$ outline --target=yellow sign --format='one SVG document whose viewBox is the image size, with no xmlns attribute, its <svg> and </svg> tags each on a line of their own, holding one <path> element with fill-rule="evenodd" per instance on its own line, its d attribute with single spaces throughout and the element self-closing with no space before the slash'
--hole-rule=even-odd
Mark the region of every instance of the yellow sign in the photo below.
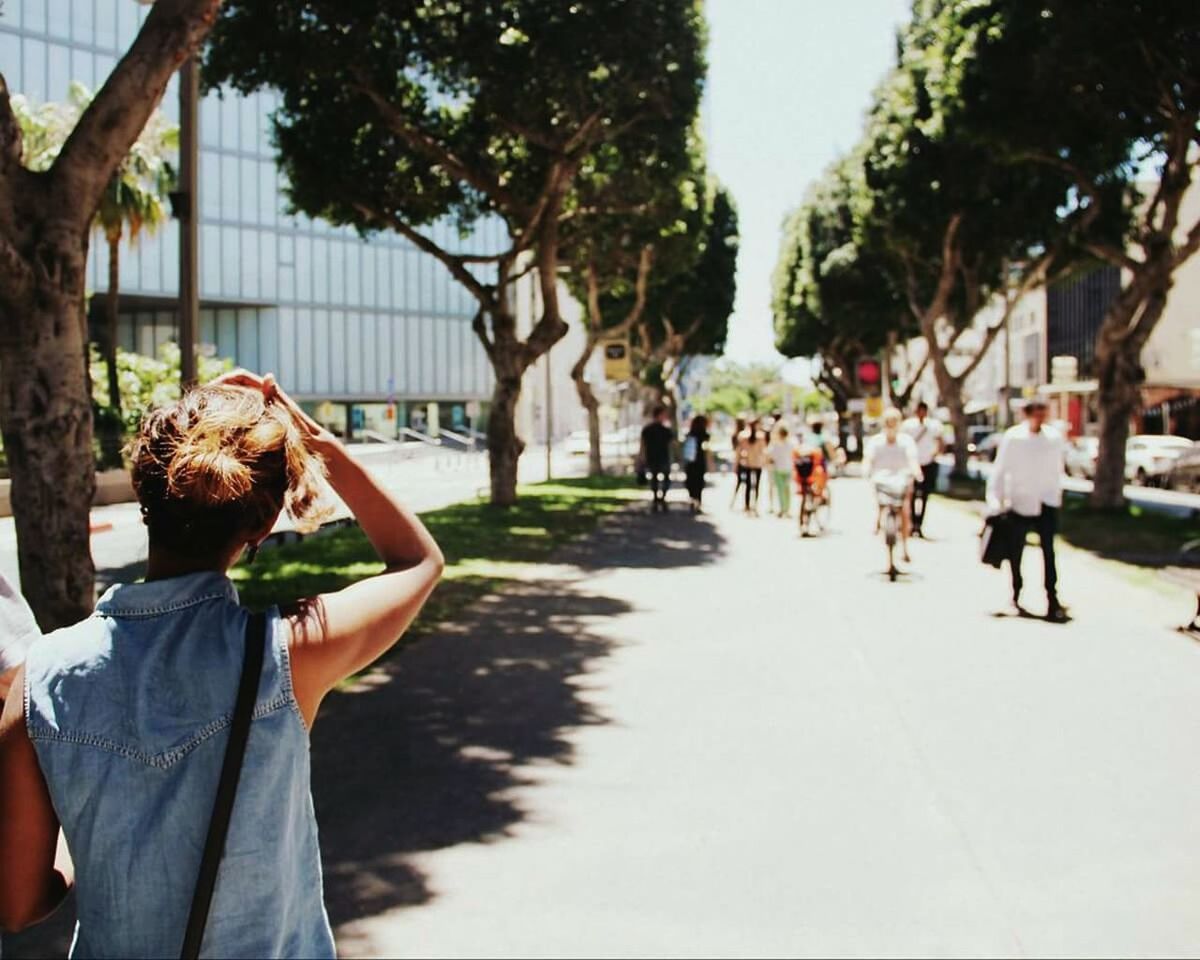
<svg viewBox="0 0 1200 960">
<path fill-rule="evenodd" d="M 869 418 L 873 419 L 882 417 L 884 410 L 884 402 L 882 396 L 871 396 L 866 399 L 865 415 Z"/>
<path fill-rule="evenodd" d="M 606 379 L 613 381 L 626 381 L 632 379 L 632 368 L 630 354 L 630 345 L 627 337 L 605 338 L 600 343 L 604 358 L 604 371 Z"/>
</svg>

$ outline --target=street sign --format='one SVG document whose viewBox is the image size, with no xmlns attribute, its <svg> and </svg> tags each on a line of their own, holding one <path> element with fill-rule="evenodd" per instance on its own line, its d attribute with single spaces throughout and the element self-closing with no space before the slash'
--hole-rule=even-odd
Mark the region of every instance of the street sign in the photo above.
<svg viewBox="0 0 1200 960">
<path fill-rule="evenodd" d="M 613 337 L 601 340 L 604 360 L 604 373 L 607 380 L 622 382 L 632 379 L 632 369 L 628 337 Z"/>
<path fill-rule="evenodd" d="M 847 401 L 847 412 L 853 414 L 865 414 L 867 407 L 867 400 L 864 398 L 852 398 Z"/>
</svg>

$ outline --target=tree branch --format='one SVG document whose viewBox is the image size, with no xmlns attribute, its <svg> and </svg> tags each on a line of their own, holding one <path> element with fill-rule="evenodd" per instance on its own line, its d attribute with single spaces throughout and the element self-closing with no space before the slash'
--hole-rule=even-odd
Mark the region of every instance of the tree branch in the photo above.
<svg viewBox="0 0 1200 960">
<path fill-rule="evenodd" d="M 1191 227 L 1185 240 L 1176 250 L 1172 269 L 1177 269 L 1200 249 L 1200 218 Z"/>
<path fill-rule="evenodd" d="M 172 75 L 195 52 L 214 25 L 222 0 L 156 0 L 131 47 L 124 55 L 78 121 L 49 171 L 52 192 L 62 210 L 78 221 L 89 222 L 112 175 L 138 137 L 159 102 Z"/>
<path fill-rule="evenodd" d="M 9 91 L 4 75 L 0 72 L 0 175 L 6 174 L 12 169 L 20 167 L 23 148 L 23 138 L 20 127 L 12 110 Z"/>
<path fill-rule="evenodd" d="M 353 201 L 353 206 L 366 218 L 385 225 L 399 233 L 421 250 L 439 260 L 462 285 L 468 289 L 484 309 L 490 309 L 494 303 L 494 290 L 476 278 L 466 267 L 467 261 L 458 255 L 452 254 L 412 227 L 400 217 L 390 214 L 383 214 L 358 201 Z"/>
<path fill-rule="evenodd" d="M 490 361 L 494 355 L 494 345 L 489 337 L 486 326 L 485 311 L 482 306 L 477 311 L 472 321 L 472 328 L 483 347 Z"/>
<path fill-rule="evenodd" d="M 355 70 L 356 83 L 351 84 L 351 88 L 365 96 L 371 101 L 389 129 L 413 149 L 435 164 L 441 165 L 454 177 L 465 182 L 510 211 L 522 209 L 515 197 L 496 180 L 482 175 L 431 135 L 417 128 L 386 98 L 367 82 L 364 71 Z"/>
</svg>

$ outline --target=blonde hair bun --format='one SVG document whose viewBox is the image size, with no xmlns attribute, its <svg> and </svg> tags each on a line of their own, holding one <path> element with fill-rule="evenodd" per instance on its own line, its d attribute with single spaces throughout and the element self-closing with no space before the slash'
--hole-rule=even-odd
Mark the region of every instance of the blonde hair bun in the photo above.
<svg viewBox="0 0 1200 960">
<path fill-rule="evenodd" d="M 242 537 L 260 534 L 285 509 L 299 531 L 313 530 L 330 509 L 320 503 L 325 474 L 324 461 L 310 451 L 290 413 L 283 406 L 266 401 L 261 391 L 226 385 L 194 388 L 178 401 L 148 414 L 130 448 L 133 482 L 152 538 L 185 552 L 202 552 L 222 549 Z"/>
</svg>

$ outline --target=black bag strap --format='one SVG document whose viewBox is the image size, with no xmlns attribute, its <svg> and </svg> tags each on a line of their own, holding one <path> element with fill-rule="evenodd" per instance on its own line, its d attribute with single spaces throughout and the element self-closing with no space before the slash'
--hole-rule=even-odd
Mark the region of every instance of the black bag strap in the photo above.
<svg viewBox="0 0 1200 960">
<path fill-rule="evenodd" d="M 181 952 L 182 960 L 195 960 L 199 954 L 234 804 L 263 664 L 266 630 L 266 614 L 256 612 L 248 619 L 244 639 L 244 656 L 236 703 L 199 872 Z"/>
</svg>

